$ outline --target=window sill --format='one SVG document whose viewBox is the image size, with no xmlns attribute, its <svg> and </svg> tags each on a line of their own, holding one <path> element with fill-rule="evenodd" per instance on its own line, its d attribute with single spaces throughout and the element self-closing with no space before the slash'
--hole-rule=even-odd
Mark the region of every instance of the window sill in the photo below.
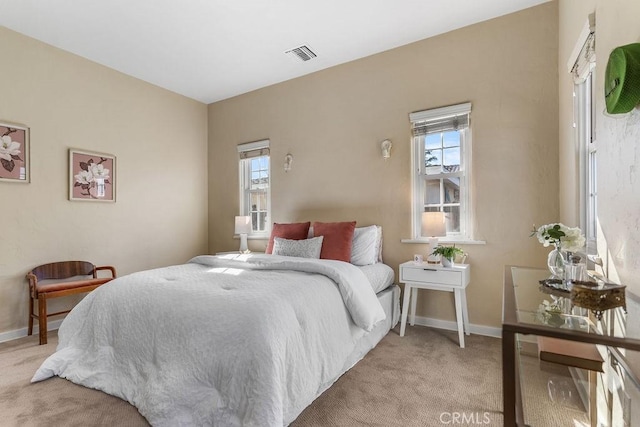
<svg viewBox="0 0 640 427">
<path fill-rule="evenodd" d="M 471 245 L 485 245 L 487 241 L 480 240 L 464 239 L 438 238 L 438 244 L 450 244 Z M 418 244 L 429 244 L 428 239 L 418 239 L 412 238 L 414 239 L 401 239 L 401 243 Z"/>
</svg>

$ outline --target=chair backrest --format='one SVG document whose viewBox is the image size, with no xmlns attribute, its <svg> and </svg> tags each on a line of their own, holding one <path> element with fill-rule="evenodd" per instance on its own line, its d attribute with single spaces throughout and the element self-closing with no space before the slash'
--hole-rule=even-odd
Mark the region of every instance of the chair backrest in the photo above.
<svg viewBox="0 0 640 427">
<path fill-rule="evenodd" d="M 91 275 L 95 278 L 95 267 L 93 263 L 84 261 L 64 261 L 60 262 L 57 262 L 41 265 L 33 269 L 31 273 L 35 275 L 40 282 L 40 280 L 59 279 L 65 279 L 76 276 Z"/>
</svg>

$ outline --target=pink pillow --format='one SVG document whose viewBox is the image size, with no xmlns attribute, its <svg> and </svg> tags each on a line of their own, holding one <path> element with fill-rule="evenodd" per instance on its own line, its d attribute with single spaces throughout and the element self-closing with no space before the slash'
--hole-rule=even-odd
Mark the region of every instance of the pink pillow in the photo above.
<svg viewBox="0 0 640 427">
<path fill-rule="evenodd" d="M 272 229 L 269 241 L 265 253 L 268 254 L 272 254 L 274 242 L 274 238 L 277 237 L 292 240 L 299 240 L 306 239 L 308 235 L 308 231 L 310 226 L 310 221 L 305 223 L 296 223 L 282 224 L 274 223 Z"/>
<path fill-rule="evenodd" d="M 355 228 L 356 221 L 350 222 L 342 222 L 328 223 L 314 222 L 313 227 L 313 233 L 315 237 L 320 236 L 324 236 L 320 258 L 323 259 L 332 259 L 350 262 L 353 236 Z"/>
</svg>

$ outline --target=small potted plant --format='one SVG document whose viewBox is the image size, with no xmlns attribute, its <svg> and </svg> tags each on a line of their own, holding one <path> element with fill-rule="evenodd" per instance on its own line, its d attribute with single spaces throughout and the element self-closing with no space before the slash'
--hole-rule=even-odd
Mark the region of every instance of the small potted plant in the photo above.
<svg viewBox="0 0 640 427">
<path fill-rule="evenodd" d="M 454 267 L 454 260 L 457 255 L 462 255 L 463 251 L 459 248 L 453 246 L 437 246 L 432 253 L 432 255 L 440 255 L 441 257 L 442 265 L 445 267 Z"/>
</svg>

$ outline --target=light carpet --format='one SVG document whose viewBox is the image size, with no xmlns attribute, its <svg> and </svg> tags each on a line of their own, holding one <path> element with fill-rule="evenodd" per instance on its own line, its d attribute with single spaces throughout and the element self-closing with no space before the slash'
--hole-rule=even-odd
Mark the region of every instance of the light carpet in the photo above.
<svg viewBox="0 0 640 427">
<path fill-rule="evenodd" d="M 473 335 L 466 337 L 466 349 L 458 348 L 457 333 L 416 326 L 408 327 L 405 337 L 400 337 L 396 327 L 362 360 L 309 406 L 291 425 L 295 427 L 312 426 L 417 426 L 468 425 L 502 426 L 501 361 L 500 339 Z M 146 420 L 128 403 L 99 391 L 86 388 L 57 377 L 32 385 L 29 380 L 45 358 L 54 352 L 57 345 L 57 333 L 51 332 L 48 345 L 39 346 L 37 335 L 0 344 L 0 426 L 148 426 Z"/>
</svg>

